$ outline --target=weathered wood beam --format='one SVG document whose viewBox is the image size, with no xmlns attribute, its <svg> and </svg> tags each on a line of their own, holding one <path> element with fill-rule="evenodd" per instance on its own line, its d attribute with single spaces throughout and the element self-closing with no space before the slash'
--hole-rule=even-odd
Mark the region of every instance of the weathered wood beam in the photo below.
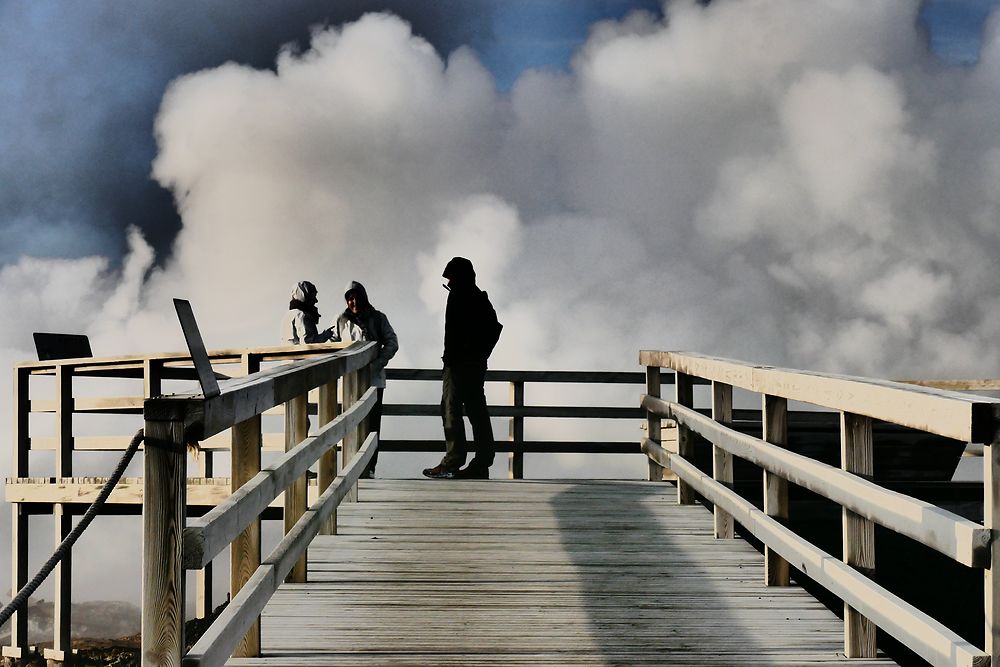
<svg viewBox="0 0 1000 667">
<path fill-rule="evenodd" d="M 769 545 L 796 568 L 874 621 L 881 628 L 933 665 L 940 666 L 987 667 L 990 663 L 990 656 L 942 624 L 877 584 L 838 559 L 816 547 L 758 509 L 751 503 L 712 479 L 687 461 L 646 440 L 642 448 L 649 456 L 670 467 L 710 502 L 720 505 L 757 538 Z"/>
<path fill-rule="evenodd" d="M 640 362 L 645 365 L 658 365 L 707 379 L 723 382 L 755 392 L 813 404 L 869 417 L 968 442 L 992 442 L 997 418 L 1000 414 L 1000 399 L 968 395 L 891 381 L 780 368 L 684 352 L 641 351 Z"/>
<path fill-rule="evenodd" d="M 643 400 L 643 406 L 661 416 L 683 422 L 695 432 L 734 455 L 767 469 L 789 481 L 823 496 L 878 524 L 915 540 L 967 566 L 982 568 L 990 563 L 990 531 L 983 526 L 934 505 L 885 488 L 852 474 L 787 450 L 769 446 L 756 438 L 725 428 L 697 412 L 647 395 Z"/>
</svg>

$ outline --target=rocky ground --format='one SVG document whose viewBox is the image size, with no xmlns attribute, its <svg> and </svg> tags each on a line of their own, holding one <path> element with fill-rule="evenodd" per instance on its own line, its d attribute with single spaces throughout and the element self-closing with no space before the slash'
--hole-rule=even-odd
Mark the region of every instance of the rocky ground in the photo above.
<svg viewBox="0 0 1000 667">
<path fill-rule="evenodd" d="M 74 665 L 94 666 L 139 667 L 140 663 L 141 634 L 134 634 L 114 639 L 74 638 L 73 646 L 77 653 Z M 209 619 L 197 619 L 187 622 L 185 632 L 188 648 L 193 645 L 218 614 L 223 610 L 224 604 L 215 610 Z M 51 647 L 52 641 L 38 643 L 37 648 L 38 654 L 14 663 L 17 667 L 45 667 L 46 661 L 41 656 L 41 652 L 44 648 Z"/>
</svg>

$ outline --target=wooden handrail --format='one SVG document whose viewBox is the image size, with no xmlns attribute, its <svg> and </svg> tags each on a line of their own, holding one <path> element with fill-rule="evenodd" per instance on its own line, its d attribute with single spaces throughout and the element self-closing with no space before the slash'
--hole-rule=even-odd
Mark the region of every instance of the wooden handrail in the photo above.
<svg viewBox="0 0 1000 667">
<path fill-rule="evenodd" d="M 759 393 L 808 403 L 865 416 L 968 442 L 991 442 L 995 434 L 997 418 L 1000 414 L 1000 399 L 969 395 L 896 382 L 858 377 L 786 369 L 684 352 L 644 351 L 640 352 L 640 364 L 666 368 Z"/>
<path fill-rule="evenodd" d="M 183 421 L 186 436 L 195 440 L 202 440 L 259 414 L 336 378 L 363 368 L 374 359 L 377 353 L 377 343 L 353 343 L 349 348 L 316 358 L 308 358 L 259 372 L 253 375 L 224 382 L 219 396 L 207 399 L 195 391 L 147 399 L 144 404 L 144 415 L 148 421 Z"/>
<path fill-rule="evenodd" d="M 377 448 L 377 434 L 371 433 L 356 456 L 320 497 L 298 521 L 257 569 L 251 579 L 232 600 L 184 657 L 183 665 L 210 667 L 226 663 L 240 640 L 255 621 L 268 601 L 326 521 L 356 482 Z"/>
<path fill-rule="evenodd" d="M 691 430 L 710 440 L 714 450 L 743 458 L 765 469 L 765 519 L 745 500 L 695 467 L 681 447 L 679 454 L 669 454 L 653 439 L 642 447 L 657 465 L 668 465 L 679 478 L 678 488 L 692 485 L 714 504 L 717 521 L 722 513 L 731 513 L 764 542 L 766 562 L 772 564 L 772 554 L 791 563 L 844 600 L 845 654 L 849 657 L 875 656 L 875 623 L 934 664 L 987 664 L 1000 659 L 1000 552 L 992 543 L 1000 518 L 1000 399 L 934 388 L 935 382 L 917 384 L 787 369 L 691 353 L 642 350 L 639 361 L 649 369 L 672 368 L 679 378 L 700 378 L 712 382 L 713 409 L 717 394 L 725 394 L 735 387 L 761 394 L 763 437 L 758 440 L 730 429 L 731 414 L 710 419 L 694 409 L 690 399 L 669 402 L 647 395 L 641 402 L 649 415 L 676 419 L 680 431 Z M 933 619 L 915 615 L 912 608 L 878 587 L 866 575 L 874 572 L 874 522 L 913 539 L 965 565 L 983 570 L 986 630 L 985 651 L 971 650 L 966 640 L 942 632 Z M 982 526 L 927 503 L 885 489 L 863 479 L 873 472 L 873 419 L 969 443 L 984 443 L 984 520 Z M 787 493 L 780 490 L 791 481 L 842 505 L 843 559 L 838 562 L 781 526 L 781 517 L 788 517 Z M 787 404 L 790 400 L 813 404 L 840 412 L 841 466 L 840 470 L 787 451 Z M 786 581 L 765 575 L 767 585 L 782 585 Z"/>
<path fill-rule="evenodd" d="M 184 647 L 184 535 L 189 549 L 188 563 L 203 565 L 252 522 L 284 486 L 286 542 L 298 528 L 306 511 L 305 469 L 334 445 L 333 437 L 340 428 L 352 432 L 346 443 L 364 432 L 363 419 L 375 401 L 374 389 L 363 400 L 361 394 L 367 386 L 367 369 L 376 356 L 377 343 L 366 342 L 223 382 L 217 394 L 207 396 L 192 392 L 146 399 L 144 408 L 146 442 L 144 468 L 143 523 L 143 583 L 142 646 L 143 664 L 180 666 Z M 256 485 L 240 493 L 197 530 L 186 532 L 186 446 L 238 425 L 256 424 L 243 435 L 259 437 L 259 415 L 280 403 L 288 403 L 292 411 L 286 417 L 287 448 L 292 450 L 272 474 L 260 476 Z M 321 437 L 306 438 L 306 396 L 313 388 L 328 387 L 340 377 L 352 378 L 350 392 L 345 389 L 345 402 L 359 406 L 337 425 L 325 429 Z M 302 541 L 293 541 L 295 555 L 287 569 L 295 567 L 294 578 L 304 580 L 306 546 L 323 521 L 307 522 L 316 529 Z M 240 635 L 226 638 L 233 646 L 250 641 L 249 651 L 256 651 L 253 637 Z M 284 555 L 280 565 L 270 563 L 272 575 L 285 567 Z M 249 583 L 241 578 L 233 583 L 242 593 Z M 246 595 L 261 600 L 259 589 L 249 588 Z M 256 616 L 247 617 L 247 629 L 256 624 Z M 348 483 L 338 498 L 353 493 Z M 377 445 L 376 440 L 366 454 L 370 457 Z M 260 564 L 255 556 L 250 567 Z M 334 510 L 332 504 L 322 521 Z M 278 585 L 271 575 L 270 585 Z"/>
<path fill-rule="evenodd" d="M 717 482 L 679 455 L 673 454 L 647 439 L 642 445 L 643 451 L 662 466 L 668 467 L 711 502 L 720 506 L 756 537 L 770 546 L 795 567 L 860 611 L 933 665 L 979 667 L 991 664 L 989 656 L 945 626 L 885 589 L 844 563 L 800 537 L 728 488 Z"/>
<path fill-rule="evenodd" d="M 641 402 L 645 409 L 663 418 L 674 419 L 731 454 L 753 463 L 837 503 L 889 529 L 918 541 L 967 566 L 981 568 L 989 566 L 991 532 L 979 524 L 931 504 L 884 488 L 855 475 L 730 429 L 684 406 L 646 395 Z"/>
<path fill-rule="evenodd" d="M 242 530 L 268 507 L 276 497 L 302 476 L 328 450 L 344 438 L 349 429 L 357 427 L 365 418 L 376 400 L 376 390 L 370 387 L 360 401 L 338 417 L 321 428 L 317 434 L 308 438 L 267 467 L 237 491 L 202 517 L 190 521 L 184 531 L 184 566 L 189 569 L 202 568 L 224 550 Z"/>
</svg>

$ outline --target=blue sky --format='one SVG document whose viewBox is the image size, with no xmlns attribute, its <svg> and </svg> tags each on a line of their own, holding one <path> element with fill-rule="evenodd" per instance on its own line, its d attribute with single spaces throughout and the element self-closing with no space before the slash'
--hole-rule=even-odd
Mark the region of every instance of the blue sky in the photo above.
<svg viewBox="0 0 1000 667">
<path fill-rule="evenodd" d="M 499 88 L 506 91 L 526 68 L 565 68 L 574 50 L 585 40 L 593 21 L 621 18 L 634 9 L 659 14 L 662 5 L 656 0 L 437 0 L 433 2 L 343 0 L 334 4 L 319 0 L 290 0 L 280 3 L 205 3 L 193 0 L 128 4 L 106 0 L 71 4 L 46 0 L 27 2 L 0 1 L 0 212 L 0 267 L 27 255 L 69 258 L 101 253 L 117 261 L 126 250 L 124 228 L 137 223 L 162 259 L 180 226 L 169 194 L 149 179 L 149 168 L 156 151 L 152 125 L 164 90 L 173 78 L 231 60 L 263 68 L 271 66 L 278 48 L 287 43 L 307 44 L 311 26 L 356 20 L 364 12 L 381 9 L 398 13 L 443 54 L 468 44 L 494 74 Z M 929 0 L 923 10 L 933 50 L 947 63 L 959 65 L 976 61 L 982 23 L 997 0 Z"/>
</svg>

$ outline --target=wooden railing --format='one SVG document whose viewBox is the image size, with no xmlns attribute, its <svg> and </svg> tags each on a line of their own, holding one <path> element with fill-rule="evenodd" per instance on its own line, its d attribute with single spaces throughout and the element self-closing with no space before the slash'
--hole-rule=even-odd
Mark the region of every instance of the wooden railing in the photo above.
<svg viewBox="0 0 1000 667">
<path fill-rule="evenodd" d="M 370 388 L 370 364 L 378 352 L 376 343 L 358 343 L 345 350 L 292 363 L 226 383 L 215 397 L 195 393 L 149 398 L 144 405 L 145 432 L 143 534 L 142 663 L 152 665 L 222 665 L 232 655 L 259 655 L 259 613 L 282 581 L 306 581 L 306 549 L 316 533 L 335 531 L 331 516 L 343 498 L 356 499 L 356 481 L 377 447 L 377 435 L 366 438 L 365 419 L 375 401 L 375 389 Z M 195 522 L 186 523 L 187 446 L 232 428 L 233 477 L 247 478 L 229 499 Z M 190 652 L 184 656 L 184 569 L 201 569 L 230 544 L 235 597 Z M 285 407 L 286 454 L 272 465 L 260 470 L 261 413 L 282 403 Z M 283 492 L 285 537 L 263 563 L 260 559 L 260 514 Z M 315 436 L 308 437 L 308 392 L 320 387 L 320 428 Z M 308 508 L 306 470 L 318 462 L 320 467 L 320 498 Z M 337 418 L 336 382 L 344 377 L 344 412 Z M 345 469 L 336 479 L 336 445 L 342 438 Z"/>
<path fill-rule="evenodd" d="M 315 363 L 345 349 L 346 343 L 218 350 L 208 353 L 217 377 L 228 379 L 221 397 L 205 400 L 198 391 L 198 374 L 187 352 L 19 363 L 14 370 L 13 468 L 5 490 L 12 509 L 12 586 L 18 590 L 29 580 L 29 516 L 56 514 L 55 545 L 69 532 L 72 518 L 84 512 L 108 478 L 74 476 L 74 470 L 98 455 L 126 450 L 132 432 L 143 424 L 143 407 L 158 424 L 147 435 L 154 436 L 183 412 L 191 424 L 166 430 L 199 447 L 187 461 L 185 499 L 187 515 L 182 566 L 194 572 L 195 615 L 205 619 L 214 608 L 212 554 L 219 558 L 238 530 L 229 509 L 235 498 L 251 497 L 239 505 L 241 517 L 250 506 L 257 513 L 289 477 L 300 495 L 303 484 L 301 470 L 318 450 L 334 443 L 319 460 L 318 479 L 309 483 L 308 496 L 314 501 L 334 484 L 337 431 L 328 430 L 318 445 L 316 426 L 352 430 L 338 415 L 359 397 L 350 372 L 341 383 L 342 402 L 337 400 L 336 366 L 315 367 Z M 633 387 L 638 395 L 645 374 L 637 372 L 541 371 L 490 370 L 487 385 L 508 384 L 509 405 L 490 405 L 493 416 L 510 422 L 507 440 L 498 433 L 497 450 L 509 453 L 509 475 L 522 477 L 525 453 L 642 454 L 632 428 L 644 411 L 629 406 L 633 394 L 619 396 L 619 407 L 606 396 L 605 388 Z M 526 440 L 525 420 L 617 420 L 629 426 L 628 435 L 618 440 Z M 390 369 L 385 417 L 426 417 L 431 433 L 440 433 L 439 386 L 428 387 L 429 403 L 392 403 L 391 398 L 407 382 L 440 383 L 441 370 Z M 54 578 L 53 647 L 44 651 L 51 662 L 63 662 L 71 648 L 71 562 L 63 561 Z M 240 535 L 231 542 L 230 592 L 235 597 L 253 575 L 260 556 L 256 537 Z M 530 401 L 535 388 L 554 384 L 595 386 L 595 405 L 543 405 Z M 109 512 L 139 515 L 150 479 L 136 476 L 122 479 L 108 498 Z M 314 391 L 284 402 L 250 387 L 292 372 L 310 376 Z M 12 617 L 10 645 L 3 647 L 4 657 L 25 658 L 29 652 L 27 611 Z M 424 439 L 393 439 L 377 443 L 380 451 L 413 452 L 444 451 L 440 434 Z M 237 395 L 254 404 L 255 416 L 232 423 L 231 405 Z M 314 437 L 307 451 L 285 452 L 304 438 L 307 415 L 312 415 Z M 217 455 L 231 455 L 231 477 L 217 476 Z M 251 625 L 249 639 L 236 649 L 238 654 L 253 653 L 256 643 Z M 281 499 L 270 502 L 266 518 L 284 515 Z M 278 432 L 260 417 L 284 418 L 284 428 Z M 261 471 L 261 453 L 281 457 Z M 55 464 L 31 452 L 56 452 Z M 342 472 L 346 480 L 356 478 L 350 465 Z M 353 461 L 348 437 L 345 460 Z M 152 447 L 143 456 L 163 454 Z M 352 484 L 347 480 L 336 487 L 346 489 Z M 367 410 L 370 397 L 357 410 Z M 255 520 L 248 530 L 260 530 Z"/>
<path fill-rule="evenodd" d="M 640 451 L 636 440 L 525 440 L 525 419 L 594 419 L 639 421 L 644 412 L 636 407 L 600 405 L 532 405 L 526 403 L 526 388 L 533 385 L 542 386 L 551 384 L 596 385 L 611 387 L 618 385 L 641 387 L 644 377 L 642 372 L 487 370 L 486 383 L 508 383 L 510 403 L 506 405 L 489 405 L 491 417 L 509 419 L 508 439 L 497 438 L 497 452 L 508 452 L 508 476 L 511 480 L 524 478 L 524 454 L 555 453 L 590 454 L 636 454 Z M 379 451 L 415 452 L 443 450 L 441 436 L 425 439 L 387 439 L 380 442 Z M 383 415 L 401 417 L 440 417 L 440 403 L 420 404 L 385 404 Z M 405 381 L 441 382 L 442 370 L 389 368 L 387 372 L 388 380 L 394 384 Z"/>
<path fill-rule="evenodd" d="M 639 358 L 647 373 L 647 392 L 641 403 L 647 414 L 648 438 L 642 445 L 650 460 L 650 479 L 659 479 L 665 467 L 678 476 L 678 503 L 693 503 L 697 493 L 714 505 L 716 538 L 732 538 L 734 520 L 765 544 L 764 584 L 771 586 L 788 585 L 791 565 L 844 601 L 845 653 L 851 657 L 874 657 L 876 625 L 934 665 L 986 665 L 1000 658 L 1000 578 L 996 577 L 999 550 L 992 548 L 1000 510 L 1000 456 L 996 447 L 1000 400 L 894 382 L 783 369 L 681 352 L 642 351 Z M 975 523 L 942 508 L 887 489 L 870 481 L 873 470 L 872 426 L 875 419 L 966 442 L 984 444 L 984 525 Z M 984 571 L 986 637 L 984 651 L 873 581 L 875 523 L 913 539 L 968 567 Z M 789 399 L 838 411 L 841 416 L 841 465 L 839 469 L 786 450 Z M 789 517 L 788 483 L 799 485 L 843 506 L 843 558 L 835 558 L 785 527 Z M 761 395 L 762 438 L 748 436 L 733 429 L 733 392 L 734 387 Z M 733 490 L 733 456 L 750 461 L 763 469 L 763 511 Z M 692 464 L 695 433 L 711 443 L 713 456 L 712 475 Z M 709 382 L 711 418 L 694 409 L 694 381 Z M 660 441 L 661 419 L 675 420 L 678 428 L 676 452 L 668 451 Z M 661 372 L 663 368 L 674 370 L 675 390 L 672 401 L 661 397 Z"/>
<path fill-rule="evenodd" d="M 12 519 L 11 544 L 12 588 L 19 591 L 29 580 L 29 517 L 35 514 L 52 514 L 55 518 L 54 546 L 60 543 L 71 530 L 74 515 L 80 514 L 96 497 L 107 478 L 74 476 L 74 463 L 79 463 L 77 454 L 126 450 L 133 431 L 141 426 L 144 400 L 164 393 L 167 387 L 185 390 L 197 385 L 198 375 L 187 352 L 20 363 L 14 368 L 12 460 L 11 477 L 6 484 L 6 499 L 11 505 Z M 333 353 L 347 347 L 343 343 L 308 346 L 215 350 L 209 356 L 214 366 L 228 375 L 249 375 L 262 367 Z M 217 504 L 232 492 L 230 479 L 213 477 L 213 453 L 218 449 L 230 449 L 229 438 L 224 434 L 203 442 L 197 460 L 197 468 L 189 479 L 188 506 L 197 509 Z M 44 650 L 44 657 L 53 662 L 65 661 L 70 650 L 72 571 L 72 558 L 65 558 L 56 568 L 52 578 L 54 603 L 52 647 Z M 143 478 L 124 478 L 115 488 L 108 501 L 116 513 L 140 513 L 143 491 Z M 20 610 L 12 616 L 10 643 L 1 650 L 6 658 L 23 659 L 28 657 L 28 613 Z M 212 610 L 212 569 L 210 564 L 196 574 L 196 613 L 201 619 Z M 101 415 L 101 427 L 115 435 L 77 435 L 84 425 L 74 417 L 84 414 Z M 284 449 L 285 436 L 267 434 L 264 445 L 269 449 Z M 44 460 L 32 463 L 32 452 L 55 451 L 54 465 Z M 118 391 L 135 391 L 128 396 L 107 396 L 109 383 Z M 239 487 L 239 475 L 251 473 L 238 471 L 232 483 Z M 53 419 L 31 417 L 48 413 Z"/>
</svg>

